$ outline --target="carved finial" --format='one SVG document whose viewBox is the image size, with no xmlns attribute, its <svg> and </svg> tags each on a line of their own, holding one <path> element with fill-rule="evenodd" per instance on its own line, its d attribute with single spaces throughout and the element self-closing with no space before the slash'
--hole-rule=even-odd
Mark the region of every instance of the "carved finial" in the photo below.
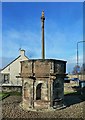
<svg viewBox="0 0 85 120">
<path fill-rule="evenodd" d="M 42 17 L 44 17 L 44 11 L 42 11 Z"/>
</svg>

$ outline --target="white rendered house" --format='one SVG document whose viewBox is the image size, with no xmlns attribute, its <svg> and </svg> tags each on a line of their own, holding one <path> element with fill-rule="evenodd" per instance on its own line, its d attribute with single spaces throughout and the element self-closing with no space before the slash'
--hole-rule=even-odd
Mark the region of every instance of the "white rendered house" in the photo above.
<svg viewBox="0 0 85 120">
<path fill-rule="evenodd" d="M 25 50 L 20 50 L 20 55 L 5 67 L 1 70 L 1 74 L 3 77 L 1 78 L 3 78 L 0 82 L 1 86 L 22 86 L 22 82 L 21 78 L 19 78 L 15 77 L 20 75 L 19 74 L 21 70 L 21 66 L 20 61 L 28 60 L 28 58 L 29 57 L 25 56 Z"/>
</svg>

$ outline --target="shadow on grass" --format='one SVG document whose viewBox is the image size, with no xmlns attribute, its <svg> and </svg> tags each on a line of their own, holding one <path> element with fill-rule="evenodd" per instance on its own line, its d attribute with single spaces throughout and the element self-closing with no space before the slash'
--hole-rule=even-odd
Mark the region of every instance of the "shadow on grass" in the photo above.
<svg viewBox="0 0 85 120">
<path fill-rule="evenodd" d="M 10 94 L 8 93 L 2 93 L 2 96 L 0 97 L 0 101 L 10 96 Z"/>
<path fill-rule="evenodd" d="M 8 92 L 4 94 L 9 94 L 9 97 L 6 99 L 9 99 L 5 101 L 7 102 L 3 102 L 3 105 L 9 105 L 14 104 L 18 104 L 22 101 L 22 97 L 20 92 Z M 3 100 L 4 100 L 4 99 L 3 98 Z M 13 100 L 12 101 L 12 99 L 13 99 Z"/>
<path fill-rule="evenodd" d="M 1 93 L 0 100 L 2 100 L 10 96 L 21 96 L 21 93 L 19 92 L 1 92 L 0 95 Z"/>
<path fill-rule="evenodd" d="M 12 96 L 21 96 L 23 94 L 21 92 L 17 92 L 13 91 L 15 92 L 7 92 Z"/>
<path fill-rule="evenodd" d="M 81 91 L 79 90 L 76 92 L 69 93 L 64 95 L 64 102 L 67 107 L 71 106 L 72 105 L 80 103 L 84 101 L 85 101 L 85 94 L 82 94 L 81 96 Z"/>
<path fill-rule="evenodd" d="M 72 105 L 80 103 L 84 101 L 85 101 L 85 95 L 81 95 L 80 92 L 81 91 L 76 91 L 78 92 L 66 93 L 64 96 L 64 104 L 68 107 Z M 14 97 L 14 99 L 16 99 L 13 103 L 13 101 L 6 103 L 7 104 L 20 103 L 22 99 L 21 97 L 21 93 L 17 92 L 8 92 L 8 96 L 5 97 L 5 98 L 9 96 L 20 96 L 20 97 L 18 100 L 17 97 Z M 4 99 L 4 98 L 3 97 L 3 99 Z"/>
</svg>

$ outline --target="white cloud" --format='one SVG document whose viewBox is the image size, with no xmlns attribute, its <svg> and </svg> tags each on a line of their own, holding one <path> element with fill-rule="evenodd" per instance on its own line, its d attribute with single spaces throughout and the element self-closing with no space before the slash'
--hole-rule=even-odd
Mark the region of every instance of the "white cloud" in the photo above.
<svg viewBox="0 0 85 120">
<path fill-rule="evenodd" d="M 72 68 L 74 64 L 76 64 L 76 45 L 77 41 L 83 36 L 77 34 L 75 25 L 76 26 L 79 24 L 72 24 L 74 25 L 70 28 L 72 29 L 75 28 L 75 31 L 74 29 L 71 33 L 71 35 L 69 31 L 67 32 L 63 30 L 57 25 L 52 21 L 50 21 L 50 23 L 48 25 L 50 24 L 50 27 L 47 26 L 47 23 L 46 22 L 45 29 L 45 47 L 46 57 L 49 58 L 62 59 L 67 61 L 67 63 L 68 69 Z M 22 32 L 21 30 L 19 31 L 12 29 L 8 30 L 3 32 L 3 56 L 8 57 L 14 57 L 14 58 L 19 54 L 18 51 L 20 47 L 23 49 L 25 49 L 29 58 L 41 58 L 41 31 L 34 30 L 32 31 L 25 29 Z M 82 55 L 79 55 L 79 61 L 81 64 L 83 57 Z M 74 34 L 76 33 L 77 35 Z M 78 36 L 82 36 L 80 37 Z M 77 39 L 78 37 L 79 39 Z M 68 28 L 67 29 L 68 31 Z"/>
<path fill-rule="evenodd" d="M 67 72 L 72 72 L 75 65 L 77 65 L 77 56 L 75 54 L 74 56 L 70 56 L 67 60 Z M 83 62 L 83 55 L 79 55 L 79 61 L 78 59 L 79 66 L 82 66 Z"/>
<path fill-rule="evenodd" d="M 40 54 L 41 44 L 41 39 L 40 41 L 41 38 L 39 36 L 39 32 L 37 35 L 35 32 L 27 31 L 22 32 L 24 31 L 18 31 L 11 29 L 13 30 L 5 31 L 3 34 L 3 43 L 2 41 L 3 49 L 3 56 L 8 57 L 16 57 L 14 56 L 18 55 L 18 51 L 20 47 L 23 49 L 28 50 L 26 51 L 30 50 L 28 51 L 34 51 L 35 54 L 36 52 Z"/>
<path fill-rule="evenodd" d="M 68 58 L 68 63 L 77 63 L 77 56 L 76 55 L 74 56 Z M 79 63 L 83 63 L 83 55 L 79 55 L 78 61 Z"/>
</svg>

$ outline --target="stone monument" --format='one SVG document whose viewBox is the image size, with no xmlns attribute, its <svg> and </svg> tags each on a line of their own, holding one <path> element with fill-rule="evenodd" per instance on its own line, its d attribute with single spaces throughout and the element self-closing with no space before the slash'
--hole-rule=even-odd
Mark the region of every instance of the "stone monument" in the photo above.
<svg viewBox="0 0 85 120">
<path fill-rule="evenodd" d="M 42 59 L 31 59 L 23 61 L 21 61 L 21 69 L 22 87 L 22 102 L 21 106 L 25 109 L 30 110 L 50 110 L 51 108 L 54 109 L 61 108 L 63 107 L 64 93 L 64 79 L 66 71 L 66 61 L 51 59 L 45 59 L 44 42 L 44 22 L 45 18 L 44 16 L 44 12 L 42 12 L 41 20 L 42 22 Z"/>
</svg>

